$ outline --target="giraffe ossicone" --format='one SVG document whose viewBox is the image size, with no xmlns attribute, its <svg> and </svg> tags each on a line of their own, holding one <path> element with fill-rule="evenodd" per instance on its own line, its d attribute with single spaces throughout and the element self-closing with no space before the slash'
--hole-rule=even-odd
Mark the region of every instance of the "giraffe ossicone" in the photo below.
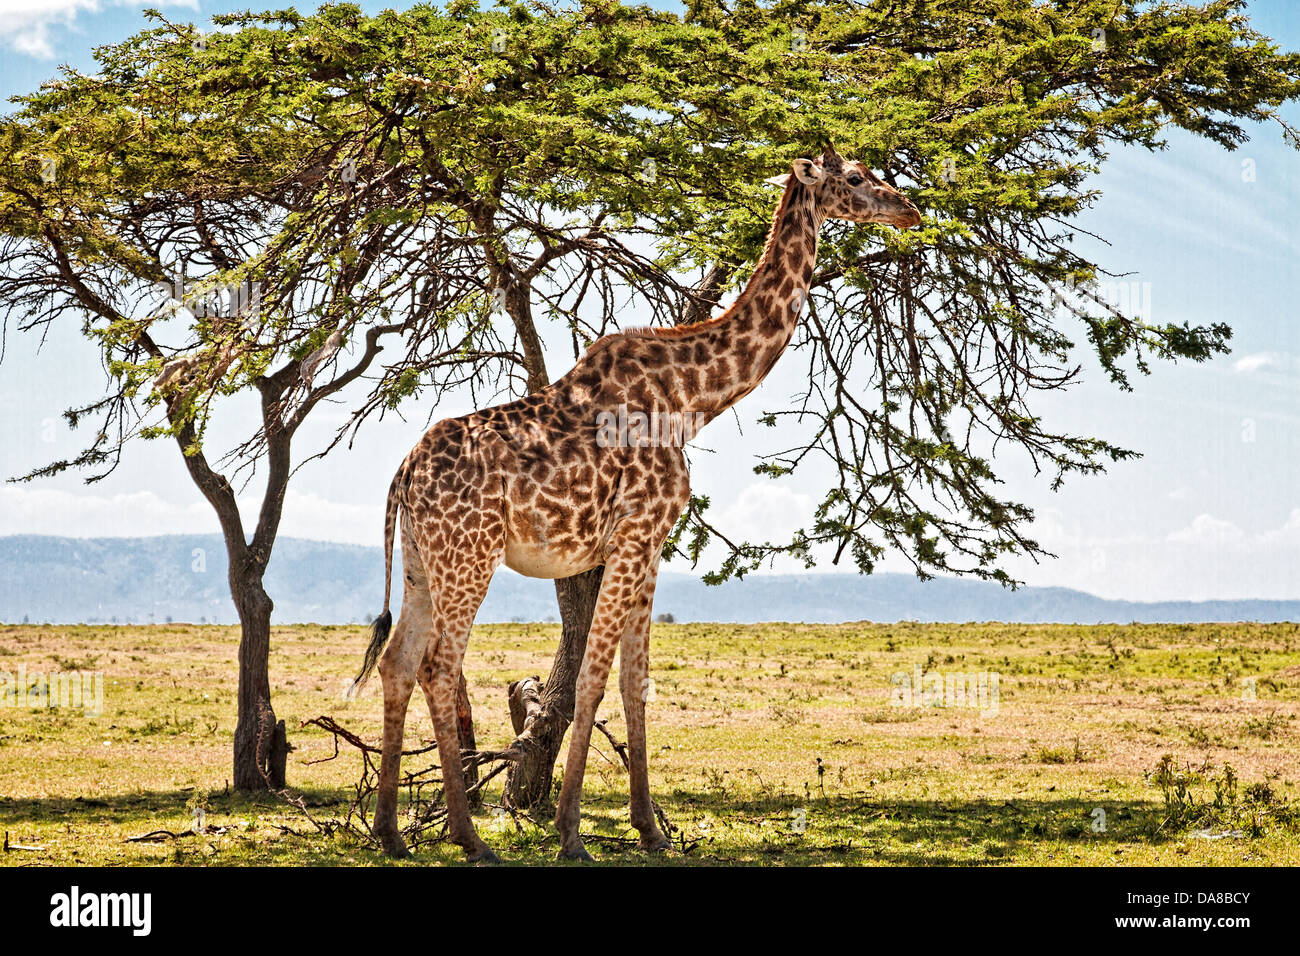
<svg viewBox="0 0 1300 956">
<path fill-rule="evenodd" d="M 783 188 L 763 253 L 746 287 L 726 311 L 705 321 L 667 328 L 633 330 L 600 338 L 556 383 L 516 401 L 440 422 L 427 431 L 399 468 L 388 493 L 385 522 L 385 608 L 374 625 L 356 688 L 377 664 L 384 685 L 384 729 L 374 831 L 390 855 L 407 853 L 396 821 L 398 774 L 407 705 L 417 681 L 425 693 L 439 747 L 450 836 L 473 860 L 496 861 L 470 820 L 461 765 L 456 700 L 470 629 L 494 572 L 502 563 L 525 575 L 554 579 L 605 567 L 576 689 L 574 720 L 556 817 L 562 856 L 589 859 L 579 836 L 580 796 L 596 710 L 603 697 L 615 650 L 621 649 L 620 686 L 627 725 L 631 820 L 646 851 L 670 847 L 656 822 L 649 790 L 645 728 L 649 627 L 661 547 L 689 500 L 689 475 L 681 441 L 600 440 L 601 425 L 636 412 L 648 422 L 666 421 L 670 440 L 686 434 L 682 415 L 689 413 L 691 435 L 751 392 L 773 368 L 795 331 L 815 269 L 818 231 L 827 218 L 884 223 L 906 230 L 922 221 L 914 204 L 860 163 L 846 161 L 829 147 L 818 160 L 799 159 L 775 183 Z M 389 609 L 394 534 L 401 525 L 404 598 L 395 628 Z"/>
</svg>

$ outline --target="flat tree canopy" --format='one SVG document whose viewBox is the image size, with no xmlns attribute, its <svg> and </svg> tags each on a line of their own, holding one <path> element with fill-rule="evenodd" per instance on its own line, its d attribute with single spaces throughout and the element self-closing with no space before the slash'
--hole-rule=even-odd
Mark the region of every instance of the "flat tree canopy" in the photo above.
<svg viewBox="0 0 1300 956">
<path fill-rule="evenodd" d="M 42 469 L 111 468 L 129 438 L 173 436 L 193 463 L 213 407 L 245 389 L 261 395 L 263 415 L 230 467 L 265 461 L 288 481 L 288 447 L 274 441 L 318 400 L 358 380 L 352 428 L 414 396 L 431 406 L 442 389 L 468 383 L 486 403 L 545 385 L 568 359 L 546 355 L 538 328 L 562 323 L 576 353 L 635 307 L 639 322 L 668 323 L 700 318 L 745 278 L 761 250 L 775 197 L 763 181 L 830 142 L 911 195 L 926 221 L 908 234 L 841 223 L 826 226 L 807 319 L 791 346 L 807 368 L 808 391 L 778 408 L 751 408 L 765 424 L 797 420 L 799 444 L 753 465 L 776 481 L 828 461 L 834 478 L 790 541 L 745 540 L 753 529 L 713 528 L 706 499 L 696 497 L 665 549 L 698 560 L 711 540 L 725 546 L 707 581 L 745 573 L 781 553 L 811 562 L 825 548 L 869 573 L 887 550 L 907 555 L 919 574 L 968 573 L 1009 583 L 1008 558 L 1041 552 L 1029 533 L 1032 511 L 1000 490 L 994 451 L 1023 450 L 1054 484 L 1134 454 L 1099 437 L 1065 433 L 1041 416 L 1040 395 L 1072 384 L 1090 355 L 1120 389 L 1157 359 L 1203 360 L 1226 349 L 1228 325 L 1156 324 L 1089 291 L 1092 281 L 1125 263 L 1096 263 L 1077 251 L 1075 219 L 1098 198 L 1092 175 L 1116 144 L 1160 149 L 1171 126 L 1235 149 L 1247 124 L 1271 119 L 1295 143 L 1276 110 L 1300 92 L 1300 59 L 1250 28 L 1242 0 L 1189 4 L 1128 0 L 959 0 L 688 3 L 680 15 L 601 0 L 565 4 L 507 3 L 488 9 L 460 1 L 368 16 L 354 5 L 218 16 L 216 33 L 166 21 L 98 52 L 98 73 L 69 71 L 25 98 L 0 125 L 0 300 L 22 329 L 75 320 L 105 355 L 107 397 L 68 418 L 97 417 L 83 455 Z M 159 296 L 159 282 L 195 288 L 256 288 L 257 308 L 194 309 Z M 561 584 L 566 656 L 581 655 L 582 610 Z M 158 385 L 181 358 L 179 387 Z M 403 346 L 376 361 L 383 336 Z M 257 556 L 269 560 L 275 521 Z"/>
<path fill-rule="evenodd" d="M 829 456 L 841 475 L 792 542 L 737 545 L 722 571 L 740 571 L 779 551 L 806 556 L 814 543 L 829 542 L 868 571 L 887 544 L 903 550 L 922 572 L 966 570 L 1003 579 L 1002 559 L 1037 547 L 1025 534 L 1029 509 L 1000 497 L 989 451 L 997 443 L 1027 449 L 1055 481 L 1131 453 L 1101 439 L 1057 432 L 1034 411 L 1034 396 L 1077 377 L 1077 349 L 1090 348 L 1119 387 L 1153 358 L 1203 359 L 1225 347 L 1227 326 L 1154 325 L 1087 299 L 1087 286 L 1103 269 L 1074 251 L 1072 219 L 1098 197 L 1087 181 L 1114 143 L 1161 148 L 1164 130 L 1175 125 L 1234 149 L 1245 137 L 1241 122 L 1277 119 L 1276 106 L 1296 95 L 1300 61 L 1251 29 L 1239 0 L 1194 5 L 1128 2 L 700 3 L 681 16 L 609 2 L 505 5 L 485 12 L 468 1 L 366 17 L 354 6 L 216 17 L 222 33 L 165 24 L 101 52 L 99 75 L 67 74 L 27 99 L 5 129 L 4 231 L 48 252 L 48 235 L 69 235 L 68 268 L 116 302 L 135 280 L 170 281 L 162 245 L 122 226 L 185 214 L 195 220 L 193 244 L 167 251 L 229 284 L 252 279 L 265 284 L 259 329 L 211 390 L 233 391 L 269 367 L 275 349 L 311 350 L 342 321 L 382 321 L 402 294 L 432 293 L 440 330 L 457 323 L 471 334 L 453 343 L 527 373 L 536 337 L 514 331 L 516 348 L 486 347 L 495 291 L 523 278 L 549 321 L 567 321 L 581 342 L 603 331 L 619 301 L 608 285 L 619 282 L 642 296 L 650 321 L 680 320 L 699 269 L 708 272 L 707 294 L 740 282 L 760 247 L 773 198 L 761 181 L 825 141 L 871 164 L 917 198 L 928 225 L 904 237 L 879 228 L 829 227 L 809 320 L 795 345 L 811 366 L 805 399 L 762 417 L 799 416 L 808 442 L 759 465 L 765 475 L 789 475 L 812 456 Z M 136 308 L 91 328 L 127 398 L 158 374 L 163 359 L 138 353 L 138 330 L 151 316 Z M 417 359 L 389 370 L 384 400 L 391 403 L 432 378 Z M 333 310 L 290 309 L 289 300 L 314 281 L 347 289 Z M 18 303 L 32 282 L 10 243 L 5 301 Z M 438 246 L 402 242 L 417 227 L 474 236 L 474 250 L 445 235 Z M 223 330 L 197 322 L 175 346 L 213 348 Z M 121 432 L 110 427 L 80 463 L 97 462 Z M 697 554 L 705 538 L 698 501 L 686 550 Z M 69 295 L 67 283 L 43 285 L 47 310 Z M 57 157 L 58 178 L 41 183 L 44 156 Z"/>
</svg>

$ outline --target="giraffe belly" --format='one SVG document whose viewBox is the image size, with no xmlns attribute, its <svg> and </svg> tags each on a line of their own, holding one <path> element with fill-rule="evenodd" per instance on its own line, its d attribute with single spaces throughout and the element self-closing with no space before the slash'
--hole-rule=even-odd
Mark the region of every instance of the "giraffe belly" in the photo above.
<svg viewBox="0 0 1300 956">
<path fill-rule="evenodd" d="M 590 554 L 556 551 L 538 544 L 521 542 L 506 542 L 504 564 L 516 572 L 529 577 L 551 579 L 567 577 L 589 570 L 599 565 L 600 561 Z"/>
</svg>

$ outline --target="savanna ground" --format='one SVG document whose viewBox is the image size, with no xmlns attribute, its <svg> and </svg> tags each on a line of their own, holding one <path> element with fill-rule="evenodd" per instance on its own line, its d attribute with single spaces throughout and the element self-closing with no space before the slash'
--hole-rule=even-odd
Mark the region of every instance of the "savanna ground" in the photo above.
<svg viewBox="0 0 1300 956">
<path fill-rule="evenodd" d="M 653 858 L 660 865 L 759 864 L 1300 865 L 1297 714 L 1300 710 L 1300 625 L 1068 626 L 890 624 L 800 625 L 656 624 L 652 639 L 653 700 L 648 706 L 651 788 L 691 851 Z M 103 671 L 106 682 L 102 715 L 0 706 L 0 824 L 12 844 L 39 848 L 0 853 L 2 864 L 381 864 L 389 861 L 347 835 L 319 836 L 299 811 L 270 796 L 244 797 L 226 792 L 234 716 L 236 629 L 213 626 L 0 627 L 0 672 Z M 343 815 L 361 766 L 355 751 L 309 766 L 334 752 L 331 735 L 299 722 L 325 713 L 374 743 L 380 735 L 381 694 L 377 678 L 357 701 L 344 702 L 339 692 L 361 659 L 363 628 L 304 625 L 275 629 L 271 667 L 276 711 L 290 727 L 289 781 L 319 819 Z M 466 666 L 481 748 L 497 749 L 511 738 L 504 688 L 510 680 L 545 671 L 559 634 L 557 625 L 477 626 Z M 919 668 L 927 672 L 998 673 L 997 713 L 965 707 L 895 706 L 891 676 Z M 587 779 L 583 833 L 628 837 L 627 783 L 607 741 L 597 733 Z M 483 810 L 476 817 L 481 834 L 509 862 L 550 863 L 557 852 L 553 827 Z M 209 833 L 149 844 L 127 841 L 152 830 L 189 830 L 195 806 L 205 806 Z M 407 748 L 430 740 L 430 718 L 418 689 L 408 715 Z M 648 858 L 611 840 L 588 844 L 601 862 L 642 863 Z M 615 675 L 601 712 L 616 737 L 625 738 Z M 459 862 L 458 848 L 434 844 L 405 865 Z"/>
</svg>

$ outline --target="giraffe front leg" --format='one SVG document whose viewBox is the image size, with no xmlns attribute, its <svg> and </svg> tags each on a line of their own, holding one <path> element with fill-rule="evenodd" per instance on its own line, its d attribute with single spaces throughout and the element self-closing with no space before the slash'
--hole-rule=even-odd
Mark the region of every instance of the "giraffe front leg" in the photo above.
<svg viewBox="0 0 1300 956">
<path fill-rule="evenodd" d="M 639 845 L 642 850 L 656 852 L 671 848 L 671 843 L 658 827 L 649 788 L 645 712 L 651 686 L 648 665 L 649 633 L 657 568 L 651 568 L 637 605 L 623 634 L 620 652 L 620 685 L 627 727 L 631 823 L 640 833 Z"/>
<path fill-rule="evenodd" d="M 618 548 L 607 562 L 575 691 L 574 719 L 555 822 L 561 838 L 560 858 L 591 860 L 579 834 L 581 792 L 596 710 L 603 697 L 615 650 L 636 604 L 642 585 L 655 553 L 653 549 L 626 542 Z"/>
<path fill-rule="evenodd" d="M 428 702 L 438 748 L 449 840 L 463 848 L 470 862 L 499 863 L 497 856 L 479 837 L 470 816 L 466 791 L 458 704 L 464 659 L 474 618 L 488 588 L 495 566 L 488 562 L 467 563 L 454 569 L 432 564 L 430 578 L 438 595 L 436 600 L 430 595 L 434 638 L 418 671 L 421 684 Z"/>
</svg>

